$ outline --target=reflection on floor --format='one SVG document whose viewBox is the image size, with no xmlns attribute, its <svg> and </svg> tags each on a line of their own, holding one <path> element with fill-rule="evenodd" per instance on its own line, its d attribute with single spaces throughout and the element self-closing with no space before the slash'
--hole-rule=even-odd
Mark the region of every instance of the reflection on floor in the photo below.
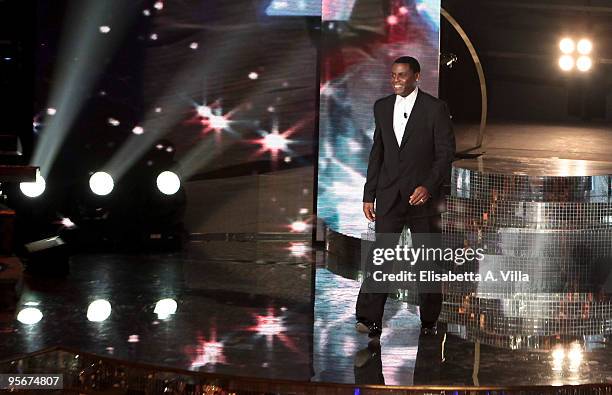
<svg viewBox="0 0 612 395">
<path fill-rule="evenodd" d="M 327 269 L 325 255 L 318 250 L 315 262 L 306 243 L 292 241 L 220 242 L 192 243 L 185 252 L 165 255 L 83 255 L 72 258 L 70 277 L 58 282 L 29 279 L 16 313 L 4 313 L 0 318 L 2 341 L 0 360 L 57 345 L 132 361 L 199 371 L 243 376 L 325 382 L 400 385 L 549 385 L 610 382 L 612 378 L 612 355 L 607 347 L 609 336 L 575 338 L 563 348 L 511 350 L 477 343 L 462 338 L 460 325 L 450 325 L 435 337 L 419 337 L 418 309 L 396 299 L 387 301 L 383 335 L 379 345 L 354 332 L 353 310 L 359 285 L 357 281 L 336 274 Z M 25 308 L 37 309 L 43 315 L 21 313 L 18 320 L 15 314 Z M 312 294 L 311 280 L 313 265 L 316 269 L 316 293 Z M 178 302 L 175 313 L 171 302 L 155 304 L 166 297 Z M 90 302 L 105 299 L 110 306 L 101 301 L 91 307 Z"/>
<path fill-rule="evenodd" d="M 310 348 L 312 335 L 311 288 L 311 268 L 303 256 L 309 248 L 300 242 L 264 243 L 208 242 L 193 244 L 185 253 L 165 255 L 84 255 L 72 258 L 70 276 L 63 282 L 33 281 L 29 279 L 17 311 L 27 307 L 38 309 L 43 315 L 37 324 L 26 325 L 18 321 L 14 315 L 4 315 L 0 324 L 3 341 L 0 359 L 59 345 L 103 355 L 179 368 L 211 372 L 303 380 L 310 379 Z M 175 315 L 164 309 L 155 313 L 156 302 L 168 298 L 175 300 L 178 304 Z M 104 306 L 89 308 L 90 303 L 101 299 L 111 303 L 105 315 Z M 92 322 L 87 318 L 102 319 L 109 313 L 108 318 L 101 322 Z"/>
</svg>

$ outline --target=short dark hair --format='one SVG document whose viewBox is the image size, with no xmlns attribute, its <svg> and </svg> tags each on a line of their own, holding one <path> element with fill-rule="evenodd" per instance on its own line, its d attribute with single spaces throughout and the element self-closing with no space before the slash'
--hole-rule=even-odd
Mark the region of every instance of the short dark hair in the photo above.
<svg viewBox="0 0 612 395">
<path fill-rule="evenodd" d="M 413 57 L 409 56 L 401 56 L 394 61 L 394 63 L 407 64 L 409 65 L 413 73 L 420 73 L 420 65 L 418 61 L 418 60 Z"/>
</svg>

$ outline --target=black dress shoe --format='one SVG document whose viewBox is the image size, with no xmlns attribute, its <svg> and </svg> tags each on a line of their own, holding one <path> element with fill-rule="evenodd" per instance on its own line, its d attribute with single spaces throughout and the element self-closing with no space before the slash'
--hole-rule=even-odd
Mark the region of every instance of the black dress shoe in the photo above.
<svg viewBox="0 0 612 395">
<path fill-rule="evenodd" d="M 366 321 L 361 320 L 356 323 L 355 327 L 358 332 L 363 333 L 368 333 L 369 338 L 374 338 L 379 337 L 381 336 L 382 330 L 376 323 L 371 323 L 367 321 Z"/>
<path fill-rule="evenodd" d="M 433 336 L 437 335 L 437 326 L 434 322 L 434 324 L 422 324 L 420 333 L 423 335 L 429 336 Z"/>
</svg>

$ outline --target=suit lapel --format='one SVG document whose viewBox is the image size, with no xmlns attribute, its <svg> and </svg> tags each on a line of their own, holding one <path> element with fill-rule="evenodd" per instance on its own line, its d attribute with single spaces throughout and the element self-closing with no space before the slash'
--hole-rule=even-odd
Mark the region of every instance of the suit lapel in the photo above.
<svg viewBox="0 0 612 395">
<path fill-rule="evenodd" d="M 414 131 L 419 124 L 423 113 L 422 93 L 418 91 L 416 99 L 407 123 L 403 134 L 402 141 L 399 148 L 401 150 L 405 145 L 407 141 L 410 136 Z"/>
<path fill-rule="evenodd" d="M 385 129 L 389 130 L 392 138 L 395 143 L 395 147 L 399 149 L 399 148 L 395 134 L 394 129 L 393 115 L 394 111 L 395 103 L 395 95 L 391 95 L 387 101 L 385 108 L 385 112 L 384 119 L 387 124 Z"/>
</svg>

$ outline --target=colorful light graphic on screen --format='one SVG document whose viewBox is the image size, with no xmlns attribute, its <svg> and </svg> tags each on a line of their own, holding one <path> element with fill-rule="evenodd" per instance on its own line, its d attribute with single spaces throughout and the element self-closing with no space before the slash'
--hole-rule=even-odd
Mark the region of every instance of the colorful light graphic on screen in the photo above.
<svg viewBox="0 0 612 395">
<path fill-rule="evenodd" d="M 362 212 L 362 196 L 374 128 L 373 107 L 375 100 L 392 94 L 389 78 L 389 71 L 394 59 L 400 56 L 407 55 L 417 58 L 421 65 L 420 89 L 437 97 L 438 91 L 440 17 L 440 0 L 412 0 L 388 2 L 378 1 L 360 2 L 358 8 L 355 1 L 339 0 L 324 0 L 323 5 L 322 53 L 320 91 L 319 145 L 318 193 L 317 214 L 331 230 L 358 238 L 368 230 L 368 223 Z"/>
</svg>

